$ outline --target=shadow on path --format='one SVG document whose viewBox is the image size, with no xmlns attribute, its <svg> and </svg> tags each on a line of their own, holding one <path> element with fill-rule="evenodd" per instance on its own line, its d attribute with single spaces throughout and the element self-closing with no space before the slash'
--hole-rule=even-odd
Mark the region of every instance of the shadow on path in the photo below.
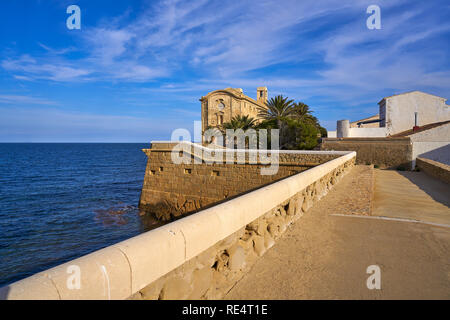
<svg viewBox="0 0 450 320">
<path fill-rule="evenodd" d="M 422 172 L 399 172 L 399 174 L 407 179 L 418 187 L 426 193 L 436 201 L 450 207 L 450 185 L 447 184 L 441 181 Z"/>
</svg>

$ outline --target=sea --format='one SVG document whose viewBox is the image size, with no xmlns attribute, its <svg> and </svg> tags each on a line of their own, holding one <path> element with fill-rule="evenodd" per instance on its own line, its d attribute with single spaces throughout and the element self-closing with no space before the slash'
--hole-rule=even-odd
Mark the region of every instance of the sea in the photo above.
<svg viewBox="0 0 450 320">
<path fill-rule="evenodd" d="M 155 228 L 160 225 L 156 220 L 139 212 L 138 203 L 144 177 L 147 157 L 140 149 L 150 147 L 148 143 L 0 143 L 0 287 L 94 251 L 119 242 Z"/>
</svg>

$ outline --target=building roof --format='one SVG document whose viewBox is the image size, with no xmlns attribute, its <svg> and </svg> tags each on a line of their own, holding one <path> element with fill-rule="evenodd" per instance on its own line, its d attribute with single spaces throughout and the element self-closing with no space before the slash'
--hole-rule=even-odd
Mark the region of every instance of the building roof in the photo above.
<svg viewBox="0 0 450 320">
<path fill-rule="evenodd" d="M 379 114 L 377 114 L 366 118 L 351 122 L 351 124 L 356 124 L 360 122 L 368 120 L 379 119 Z"/>
<path fill-rule="evenodd" d="M 417 90 L 413 90 L 415 91 L 403 92 L 405 93 L 396 94 L 382 98 L 378 103 L 379 104 L 383 101 L 389 98 L 395 97 L 397 96 L 409 94 L 414 93 L 420 93 L 432 96 L 440 99 L 445 101 L 448 99 L 439 96 L 424 92 Z"/>
<path fill-rule="evenodd" d="M 450 123 L 450 120 L 447 121 L 439 122 L 425 125 L 421 126 L 415 131 L 412 130 L 414 129 L 411 129 L 395 134 L 389 137 L 405 137 L 411 135 L 428 130 Z"/>
</svg>

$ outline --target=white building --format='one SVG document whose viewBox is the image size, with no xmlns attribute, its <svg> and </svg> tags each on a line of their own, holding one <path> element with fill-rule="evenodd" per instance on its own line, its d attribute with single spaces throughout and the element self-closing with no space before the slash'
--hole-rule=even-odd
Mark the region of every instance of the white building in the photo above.
<svg viewBox="0 0 450 320">
<path fill-rule="evenodd" d="M 419 91 L 414 91 L 383 98 L 379 103 L 379 114 L 368 118 L 352 122 L 348 120 L 341 120 L 337 121 L 337 131 L 330 131 L 328 137 L 341 139 L 356 138 L 368 138 L 368 140 L 375 138 L 388 139 L 391 137 L 408 137 L 412 146 L 412 169 L 415 165 L 415 159 L 420 156 L 450 165 L 450 106 L 446 104 L 447 99 L 437 96 Z"/>
<path fill-rule="evenodd" d="M 339 120 L 337 123 L 337 131 L 329 131 L 328 137 L 346 138 L 383 137 L 388 137 L 416 127 L 420 127 L 435 123 L 444 122 L 450 120 L 450 108 L 446 103 L 447 99 L 437 96 L 419 91 L 413 91 L 383 98 L 379 103 L 379 114 L 365 119 L 352 122 L 348 120 Z"/>
</svg>

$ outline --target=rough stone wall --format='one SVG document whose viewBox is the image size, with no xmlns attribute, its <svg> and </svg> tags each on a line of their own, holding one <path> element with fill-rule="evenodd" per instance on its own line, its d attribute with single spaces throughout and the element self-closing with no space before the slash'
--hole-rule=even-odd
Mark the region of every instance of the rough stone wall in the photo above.
<svg viewBox="0 0 450 320">
<path fill-rule="evenodd" d="M 343 139 L 335 138 L 327 138 L 322 141 L 321 148 L 323 150 L 327 150 L 356 151 L 357 154 L 356 159 L 356 164 L 371 164 L 379 166 L 381 168 L 394 168 L 403 167 L 407 169 L 411 168 L 412 154 L 412 145 L 409 138 L 347 138 Z"/>
<path fill-rule="evenodd" d="M 354 166 L 355 158 L 352 158 L 293 196 L 268 212 L 264 213 L 258 218 L 244 227 L 185 263 L 152 283 L 130 297 L 130 299 L 143 299 L 147 300 L 160 299 L 220 299 L 249 271 L 258 258 L 264 254 L 286 230 L 287 226 L 299 218 L 319 200 Z"/>
<path fill-rule="evenodd" d="M 432 160 L 423 158 L 417 158 L 416 161 L 416 165 L 419 169 L 428 174 L 448 184 L 450 184 L 450 167 L 449 165 Z"/>
<path fill-rule="evenodd" d="M 195 164 L 192 157 L 191 164 L 174 164 L 171 157 L 172 144 L 156 144 L 145 151 L 148 157 L 148 161 L 139 205 L 142 210 L 154 215 L 158 219 L 166 221 L 185 214 L 194 212 L 209 205 L 250 191 L 307 169 L 338 157 L 338 155 L 326 154 L 280 154 L 279 159 L 280 163 L 278 171 L 275 175 L 261 175 L 262 164 L 227 164 L 207 163 Z"/>
</svg>

